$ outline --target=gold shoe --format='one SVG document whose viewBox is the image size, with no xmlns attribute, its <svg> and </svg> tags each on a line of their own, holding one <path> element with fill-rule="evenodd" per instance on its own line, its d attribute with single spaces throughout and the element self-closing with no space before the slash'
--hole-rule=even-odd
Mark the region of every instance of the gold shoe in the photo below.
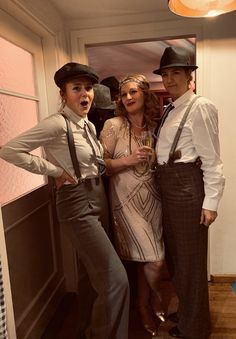
<svg viewBox="0 0 236 339">
<path fill-rule="evenodd" d="M 150 307 L 146 306 L 143 306 L 139 307 L 139 313 L 141 317 L 143 327 L 147 333 L 153 337 L 157 336 L 158 332 L 158 330 L 156 326 L 152 310 Z"/>
<path fill-rule="evenodd" d="M 155 311 L 155 314 L 158 319 L 162 322 L 166 322 L 165 314 L 164 311 Z"/>
<path fill-rule="evenodd" d="M 153 337 L 157 336 L 158 332 L 159 331 L 155 328 L 149 326 L 151 325 L 143 324 L 143 326 L 147 333 L 151 335 Z"/>
</svg>

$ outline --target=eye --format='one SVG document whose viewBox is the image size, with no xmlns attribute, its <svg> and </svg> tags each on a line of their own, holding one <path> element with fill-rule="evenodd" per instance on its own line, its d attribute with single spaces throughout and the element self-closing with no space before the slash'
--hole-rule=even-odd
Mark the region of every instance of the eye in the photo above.
<svg viewBox="0 0 236 339">
<path fill-rule="evenodd" d="M 124 98 L 128 95 L 126 93 L 121 93 L 121 98 Z"/>
<path fill-rule="evenodd" d="M 77 92 L 81 91 L 81 88 L 83 87 L 79 86 L 74 86 L 72 89 L 75 91 L 79 91 Z"/>
<path fill-rule="evenodd" d="M 94 88 L 93 87 L 90 83 L 89 85 L 85 86 L 85 90 L 89 92 L 90 91 Z"/>
<path fill-rule="evenodd" d="M 134 89 L 132 91 L 131 89 L 129 93 L 131 94 L 129 95 L 135 95 L 138 91 Z"/>
</svg>

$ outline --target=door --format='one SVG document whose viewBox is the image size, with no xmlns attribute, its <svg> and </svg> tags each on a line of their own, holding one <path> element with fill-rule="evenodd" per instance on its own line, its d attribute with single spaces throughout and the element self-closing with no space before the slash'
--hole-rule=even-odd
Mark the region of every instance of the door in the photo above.
<svg viewBox="0 0 236 339">
<path fill-rule="evenodd" d="M 12 299 L 16 332 L 17 339 L 35 339 L 40 338 L 53 312 L 64 293 L 64 278 L 62 266 L 59 230 L 57 220 L 55 216 L 54 193 L 52 186 L 43 176 L 32 174 L 0 160 L 0 184 L 1 188 L 0 199 L 3 229 L 4 233 Z M 4 12 L 0 11 L 1 30 L 0 43 L 1 47 L 0 66 L 1 77 L 0 82 L 0 122 L 1 120 L 0 144 L 4 143 L 11 138 L 36 124 L 40 117 L 47 115 L 47 97 L 45 91 L 43 56 L 41 39 Z M 41 155 L 41 150 L 37 149 L 36 153 Z"/>
</svg>

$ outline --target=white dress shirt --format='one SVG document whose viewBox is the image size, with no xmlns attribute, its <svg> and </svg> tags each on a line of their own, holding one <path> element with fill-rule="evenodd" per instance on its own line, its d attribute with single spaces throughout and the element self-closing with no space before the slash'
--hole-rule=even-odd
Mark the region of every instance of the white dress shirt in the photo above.
<svg viewBox="0 0 236 339">
<path fill-rule="evenodd" d="M 218 128 L 218 113 L 216 107 L 207 98 L 201 97 L 193 104 L 179 139 L 176 149 L 181 151 L 181 158 L 174 162 L 194 162 L 199 155 L 202 162 L 201 168 L 203 171 L 203 175 L 205 194 L 205 198 L 203 204 L 203 208 L 216 211 L 223 191 L 225 180 L 222 172 L 223 168 L 222 162 L 220 158 L 220 150 Z M 175 107 L 170 112 L 161 128 L 156 147 L 157 159 L 159 164 L 167 163 L 169 157 L 169 153 L 176 133 L 183 116 L 188 106 L 195 95 L 191 89 L 171 104 Z"/>
<path fill-rule="evenodd" d="M 56 113 L 41 121 L 34 127 L 6 143 L 0 150 L 0 157 L 5 160 L 15 165 L 37 174 L 42 174 L 55 177 L 59 177 L 65 169 L 76 181 L 76 177 L 69 151 L 66 132 L 67 129 L 65 120 L 61 113 Z M 85 118 L 80 117 L 67 107 L 65 107 L 62 112 L 68 117 L 71 122 L 71 128 L 73 133 L 77 157 L 80 165 L 80 169 L 82 178 L 89 177 L 93 177 L 98 175 L 98 169 L 94 158 L 94 154 L 91 146 L 87 139 L 84 129 L 85 120 L 95 135 L 96 133 L 94 125 Z M 29 152 L 43 145 L 43 147 L 47 158 L 38 157 Z M 102 146 L 94 142 L 93 145 L 96 154 L 102 156 L 103 154 Z"/>
</svg>

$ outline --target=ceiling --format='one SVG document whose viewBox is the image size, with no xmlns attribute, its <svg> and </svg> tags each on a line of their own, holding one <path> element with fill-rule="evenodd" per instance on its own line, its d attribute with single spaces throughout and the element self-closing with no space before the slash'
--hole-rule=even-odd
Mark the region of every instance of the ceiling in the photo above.
<svg viewBox="0 0 236 339">
<path fill-rule="evenodd" d="M 113 75 L 119 79 L 128 74 L 140 73 L 145 75 L 150 83 L 152 88 L 157 89 L 161 88 L 161 77 L 151 72 L 159 67 L 160 58 L 165 48 L 172 45 L 181 46 L 189 50 L 189 51 L 195 59 L 195 38 L 187 36 L 178 40 L 176 36 L 170 40 L 142 41 L 125 43 L 100 45 L 87 47 L 87 52 L 89 65 L 93 67 L 98 73 L 101 80 L 106 77 Z M 91 22 L 91 20 L 104 20 L 108 17 L 118 18 L 124 16 L 145 14 L 148 18 L 148 12 L 152 16 L 154 12 L 158 16 L 164 12 L 168 11 L 167 0 L 149 0 L 145 1 L 141 0 L 99 0 L 99 6 L 97 0 L 91 0 L 87 1 L 81 0 L 51 0 L 52 5 L 53 4 L 67 23 L 71 20 L 79 22 Z"/>
<path fill-rule="evenodd" d="M 188 50 L 194 60 L 195 50 L 195 38 L 189 38 L 183 39 L 179 39 L 152 41 L 139 42 L 124 44 L 109 45 L 93 47 L 88 47 L 87 50 L 89 64 L 98 72 L 101 80 L 106 77 L 113 75 L 119 79 L 129 74 L 135 74 L 140 73 L 146 76 L 153 89 L 159 89 L 159 84 L 161 81 L 161 77 L 153 73 L 153 70 L 159 68 L 160 58 L 165 48 L 171 46 L 178 46 L 183 47 Z"/>
<path fill-rule="evenodd" d="M 88 0 L 90 1 L 82 0 L 50 0 L 54 6 L 61 14 L 65 19 L 69 20 L 73 19 L 80 20 L 98 18 L 104 18 L 108 16 L 119 16 L 139 14 L 150 13 L 164 11 L 168 9 L 167 0 L 149 0 L 145 1 L 141 0 L 98 0 Z"/>
</svg>

